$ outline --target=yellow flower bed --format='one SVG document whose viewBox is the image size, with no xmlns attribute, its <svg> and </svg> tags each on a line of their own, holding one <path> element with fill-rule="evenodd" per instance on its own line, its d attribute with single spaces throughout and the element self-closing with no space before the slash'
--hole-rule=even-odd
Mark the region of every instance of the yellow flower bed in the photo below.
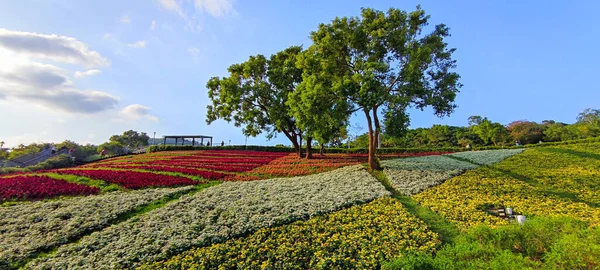
<svg viewBox="0 0 600 270">
<path fill-rule="evenodd" d="M 491 167 L 504 171 L 509 171 L 531 180 L 558 190 L 565 191 L 576 194 L 579 199 L 592 203 L 600 203 L 600 160 L 592 158 L 586 158 L 571 154 L 562 152 L 552 152 L 552 149 L 537 149 L 530 150 Z M 564 147 L 564 149 L 571 150 L 580 146 L 570 144 L 570 148 Z M 576 151 L 581 152 L 582 149 Z"/>
<path fill-rule="evenodd" d="M 440 242 L 438 234 L 430 231 L 423 222 L 410 214 L 397 200 L 390 198 L 382 198 L 367 204 L 352 207 L 345 210 L 279 227 L 260 230 L 250 236 L 206 247 L 190 250 L 164 261 L 142 266 L 142 269 L 280 269 L 330 269 L 375 268 L 385 261 L 399 256 L 403 251 L 412 250 L 431 252 L 439 248 Z"/>
<path fill-rule="evenodd" d="M 509 176 L 500 174 L 492 168 L 481 168 L 448 180 L 439 186 L 427 190 L 412 197 L 423 206 L 428 207 L 456 223 L 463 229 L 476 225 L 485 224 L 493 226 L 505 224 L 507 222 L 484 211 L 491 205 L 512 207 L 517 211 L 527 216 L 569 216 L 589 222 L 596 226 L 600 225 L 600 209 L 593 207 L 581 202 L 575 202 L 569 199 L 550 194 L 542 187 L 536 187 Z"/>
</svg>

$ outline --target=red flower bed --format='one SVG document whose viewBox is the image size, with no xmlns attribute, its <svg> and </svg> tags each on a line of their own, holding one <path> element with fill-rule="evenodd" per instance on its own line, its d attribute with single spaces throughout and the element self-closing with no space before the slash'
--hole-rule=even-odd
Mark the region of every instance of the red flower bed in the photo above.
<svg viewBox="0 0 600 270">
<path fill-rule="evenodd" d="M 109 170 L 58 170 L 54 172 L 62 174 L 68 174 L 82 176 L 94 179 L 97 179 L 112 183 L 118 184 L 129 189 L 135 189 L 149 187 L 167 186 L 190 185 L 195 185 L 200 183 L 185 177 L 156 174 L 147 172 L 123 171 Z"/>
<path fill-rule="evenodd" d="M 38 199 L 47 198 L 64 195 L 85 195 L 96 194 L 100 192 L 100 188 L 71 183 L 66 181 L 54 179 L 46 176 L 15 176 L 17 177 L 4 178 L 0 178 L 0 201 L 16 199 Z"/>
<path fill-rule="evenodd" d="M 160 171 L 169 172 L 174 172 L 181 173 L 189 175 L 198 176 L 207 179 L 213 179 L 211 180 L 221 179 L 230 174 L 227 174 L 216 172 L 191 168 L 173 167 L 164 166 L 144 165 L 114 165 L 116 166 L 103 167 L 106 168 L 112 168 L 131 169 L 135 169 L 148 170 L 160 172 Z"/>
</svg>

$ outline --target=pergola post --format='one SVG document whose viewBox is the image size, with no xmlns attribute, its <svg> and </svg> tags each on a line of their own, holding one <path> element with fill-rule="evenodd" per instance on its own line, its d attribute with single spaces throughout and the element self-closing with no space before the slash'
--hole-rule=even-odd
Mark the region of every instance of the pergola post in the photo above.
<svg viewBox="0 0 600 270">
<path fill-rule="evenodd" d="M 176 146 L 178 143 L 178 138 L 176 136 L 175 141 L 176 139 L 175 144 Z"/>
<path fill-rule="evenodd" d="M 184 145 L 185 141 L 185 137 L 182 137 L 182 147 Z"/>
<path fill-rule="evenodd" d="M 192 146 L 194 146 L 195 142 L 195 138 L 192 138 Z"/>
</svg>

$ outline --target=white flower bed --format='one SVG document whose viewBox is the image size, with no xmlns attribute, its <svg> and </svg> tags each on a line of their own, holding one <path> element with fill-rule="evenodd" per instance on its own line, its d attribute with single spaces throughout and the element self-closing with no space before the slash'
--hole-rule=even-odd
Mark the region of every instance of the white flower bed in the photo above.
<svg viewBox="0 0 600 270">
<path fill-rule="evenodd" d="M 184 196 L 177 202 L 155 210 L 134 220 L 113 226 L 84 238 L 78 243 L 61 247 L 54 256 L 43 258 L 28 264 L 28 268 L 46 269 L 50 268 L 59 269 L 71 268 L 90 269 L 109 269 L 133 267 L 141 263 L 159 260 L 188 249 L 193 246 L 204 246 L 253 232 L 260 228 L 274 226 L 338 210 L 344 207 L 369 201 L 389 194 L 381 184 L 360 166 L 351 166 L 320 174 L 299 177 L 274 179 L 248 182 L 228 182 L 190 196 Z"/>
<path fill-rule="evenodd" d="M 390 183 L 394 189 L 404 195 L 410 196 L 418 193 L 430 187 L 436 186 L 442 183 L 446 180 L 462 172 L 459 170 L 441 172 L 431 171 L 409 170 L 401 170 L 385 169 L 384 171 L 386 176 L 390 181 Z"/>
<path fill-rule="evenodd" d="M 397 170 L 417 170 L 436 171 L 440 172 L 447 171 L 462 170 L 473 169 L 478 167 L 477 165 L 464 161 L 457 160 L 444 156 L 423 156 L 419 157 L 403 158 L 383 161 L 382 164 L 385 168 Z"/>
<path fill-rule="evenodd" d="M 117 191 L 101 195 L 71 198 L 56 201 L 24 203 L 7 207 L 0 207 L 0 268 L 24 259 L 40 251 L 68 242 L 71 238 L 79 236 L 86 232 L 103 228 L 107 226 L 121 214 L 131 211 L 137 207 L 179 192 L 189 191 L 192 187 L 183 187 L 181 188 L 162 188 L 127 192 Z"/>
<path fill-rule="evenodd" d="M 494 150 L 472 151 L 462 152 L 450 154 L 450 155 L 468 160 L 477 163 L 477 164 L 488 165 L 499 162 L 513 155 L 521 153 L 525 149 L 503 149 L 499 150 Z"/>
</svg>

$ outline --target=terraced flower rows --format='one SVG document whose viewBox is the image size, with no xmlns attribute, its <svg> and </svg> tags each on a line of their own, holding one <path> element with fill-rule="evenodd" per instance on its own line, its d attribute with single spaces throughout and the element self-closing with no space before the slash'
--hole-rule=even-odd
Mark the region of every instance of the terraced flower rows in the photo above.
<svg viewBox="0 0 600 270">
<path fill-rule="evenodd" d="M 504 220 L 495 217 L 486 212 L 489 208 L 500 206 L 511 207 L 529 217 L 540 216 L 567 216 L 583 220 L 595 226 L 600 225 L 600 201 L 598 195 L 600 191 L 600 164 L 596 154 L 600 146 L 596 143 L 583 147 L 579 145 L 571 145 L 558 148 L 540 148 L 530 149 L 519 155 L 514 156 L 502 162 L 470 171 L 414 196 L 419 203 L 441 214 L 465 229 L 474 226 L 484 224 L 495 226 L 506 224 Z"/>
<path fill-rule="evenodd" d="M 294 268 L 299 269 L 377 269 L 387 262 L 413 251 L 435 254 L 441 247 L 443 237 L 431 219 L 419 219 L 411 206 L 401 199 L 390 198 L 384 186 L 360 165 L 367 158 L 362 155 L 331 154 L 311 160 L 300 160 L 290 154 L 243 151 L 185 151 L 181 152 L 164 152 L 117 158 L 75 169 L 58 171 L 60 176 L 85 175 L 90 178 L 104 178 L 107 183 L 116 183 L 126 190 L 87 197 L 80 197 L 53 201 L 24 203 L 0 208 L 0 213 L 10 217 L 9 223 L 0 223 L 0 232 L 11 237 L 0 240 L 0 246 L 9 247 L 6 252 L 0 252 L 0 268 L 26 264 L 25 269 L 117 269 L 126 268 L 157 269 L 233 269 L 237 268 L 264 269 Z M 384 160 L 385 173 L 395 189 L 463 229 L 483 224 L 499 226 L 508 222 L 486 212 L 491 207 L 510 206 L 530 219 L 536 216 L 564 216 L 575 217 L 595 226 L 600 225 L 600 211 L 597 204 L 600 144 L 590 144 L 584 147 L 579 145 L 521 150 L 473 151 L 446 155 L 428 156 L 426 152 L 415 157 L 405 154 L 400 158 Z M 196 187 L 150 189 L 129 191 L 136 188 L 166 186 L 180 178 L 190 181 L 182 185 L 194 185 L 211 181 L 190 173 L 158 170 L 162 168 L 186 169 L 225 175 L 221 184 L 179 198 L 141 213 L 128 216 L 141 206 Z M 121 175 L 151 174 L 157 177 L 139 181 Z M 40 252 L 54 247 L 56 251 L 39 257 Z"/>
<path fill-rule="evenodd" d="M 522 152 L 522 149 L 512 149 L 508 150 L 474 151 L 456 153 L 436 156 L 427 156 L 411 158 L 388 160 L 383 162 L 385 175 L 390 181 L 393 188 L 402 194 L 407 195 L 414 195 L 426 189 L 440 184 L 452 177 L 460 174 L 470 169 L 474 169 L 482 165 L 488 165 L 499 162 L 511 156 Z"/>
<path fill-rule="evenodd" d="M 106 227 L 121 215 L 132 211 L 138 207 L 175 194 L 190 191 L 193 187 L 181 187 L 172 189 L 151 189 L 128 192 L 117 191 L 97 196 L 71 198 L 67 199 L 47 202 L 35 202 L 5 207 L 0 207 L 0 235 L 0 268 L 4 266 L 13 265 L 37 253 L 68 242 L 68 241 L 88 232 Z"/>
<path fill-rule="evenodd" d="M 366 202 L 390 195 L 381 184 L 360 166 L 352 166 L 321 174 L 299 177 L 247 182 L 227 182 L 190 196 L 184 196 L 176 202 L 150 212 L 131 221 L 112 226 L 83 238 L 79 242 L 60 247 L 54 255 L 40 258 L 31 262 L 27 267 L 37 269 L 78 267 L 88 269 L 133 267 L 141 263 L 147 263 L 162 259 L 192 247 L 202 247 L 254 232 L 258 229 L 272 227 L 328 213 L 349 206 Z"/>
</svg>

